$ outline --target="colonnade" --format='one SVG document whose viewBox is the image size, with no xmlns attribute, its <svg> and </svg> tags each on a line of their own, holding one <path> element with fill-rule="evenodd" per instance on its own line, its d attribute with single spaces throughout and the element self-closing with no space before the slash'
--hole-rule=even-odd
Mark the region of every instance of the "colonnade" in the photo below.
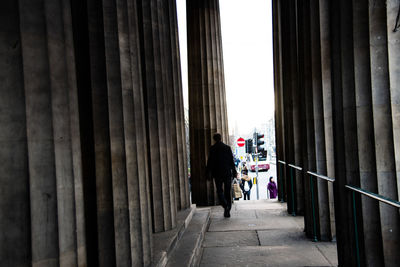
<svg viewBox="0 0 400 267">
<path fill-rule="evenodd" d="M 153 234 L 175 228 L 177 211 L 188 208 L 190 204 L 185 144 L 184 117 L 175 1 L 161 0 L 142 1 L 124 0 L 32 0 L 9 1 L 0 2 L 0 77 L 1 81 L 0 102 L 0 173 L 0 266 L 147 266 L 151 264 Z"/>
<path fill-rule="evenodd" d="M 315 207 L 317 238 L 323 240 L 337 239 L 339 266 L 396 266 L 400 260 L 400 219 L 398 209 L 356 193 L 354 201 L 351 192 L 344 185 L 353 185 L 398 201 L 400 190 L 399 161 L 399 73 L 400 32 L 394 30 L 399 7 L 398 1 L 337 1 L 317 0 L 303 1 L 273 0 L 275 86 L 277 138 L 277 159 L 302 167 L 302 172 L 292 170 L 287 164 L 279 174 L 286 189 L 278 197 L 288 201 L 288 211 L 305 215 L 305 230 L 308 236 L 314 236 L 311 192 L 315 193 Z M 305 171 L 310 171 L 335 178 L 334 184 L 313 177 L 312 183 Z M 289 176 L 291 171 L 296 174 L 292 184 Z"/>
</svg>

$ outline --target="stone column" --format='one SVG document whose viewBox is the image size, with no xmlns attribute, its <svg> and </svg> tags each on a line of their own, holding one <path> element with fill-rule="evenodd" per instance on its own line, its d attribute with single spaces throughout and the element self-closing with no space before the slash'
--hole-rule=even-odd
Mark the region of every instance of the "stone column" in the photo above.
<svg viewBox="0 0 400 267">
<path fill-rule="evenodd" d="M 74 175 L 74 189 L 75 207 L 77 248 L 78 266 L 86 266 L 87 264 L 86 236 L 85 225 L 85 217 L 83 185 L 82 153 L 79 111 L 79 106 L 77 84 L 77 72 L 73 33 L 73 23 L 72 16 L 71 1 L 62 1 L 62 9 L 63 13 L 65 46 L 66 66 L 68 75 L 69 99 L 69 105 L 71 137 L 72 155 Z"/>
<path fill-rule="evenodd" d="M 333 108 L 332 113 L 335 114 L 333 121 L 335 174 L 334 192 L 335 190 L 335 208 L 339 265 L 357 265 L 357 259 L 356 254 L 357 247 L 355 230 L 359 238 L 358 244 L 361 262 L 361 266 L 365 265 L 364 261 L 365 257 L 362 244 L 362 225 L 358 224 L 358 232 L 355 228 L 353 212 L 353 206 L 352 193 L 344 187 L 347 183 L 355 186 L 359 186 L 359 174 L 357 128 L 356 103 L 354 84 L 353 25 L 353 7 L 351 2 L 343 0 L 335 2 L 331 4 L 332 12 L 332 88 Z M 360 196 L 356 194 L 355 203 L 357 210 L 357 218 L 361 218 L 360 201 Z"/>
<path fill-rule="evenodd" d="M 284 134 L 285 130 L 284 117 L 284 112 L 282 80 L 282 51 L 281 28 L 281 18 L 280 1 L 275 0 L 272 2 L 273 10 L 273 34 L 274 68 L 274 78 L 275 100 L 275 108 L 276 148 L 277 162 L 276 162 L 278 178 L 278 190 L 279 200 L 284 201 L 286 198 L 285 192 L 286 190 L 285 184 L 286 184 L 287 175 L 285 175 L 285 166 L 278 162 L 278 160 L 285 161 L 285 151 Z"/>
<path fill-rule="evenodd" d="M 320 30 L 321 46 L 321 69 L 322 87 L 323 103 L 324 125 L 325 140 L 327 176 L 330 177 L 335 177 L 334 160 L 334 156 L 332 116 L 332 93 L 331 89 L 332 85 L 331 74 L 331 31 L 330 26 L 331 20 L 330 0 L 319 0 L 319 7 Z M 330 213 L 330 217 L 332 237 L 334 240 L 336 237 L 334 199 L 333 184 L 329 182 L 328 187 Z"/>
<path fill-rule="evenodd" d="M 398 198 L 396 175 L 396 168 L 393 133 L 391 102 L 391 94 L 389 76 L 388 50 L 387 35 L 386 1 L 377 1 L 369 5 L 369 18 L 370 22 L 369 31 L 370 36 L 369 40 L 370 48 L 371 72 L 372 105 L 376 162 L 378 185 L 378 190 L 379 194 L 392 199 Z M 380 203 L 380 217 L 381 221 L 383 249 L 385 266 L 394 266 L 400 262 L 400 221 L 400 216 L 397 208 Z"/>
<path fill-rule="evenodd" d="M 173 147 L 175 143 L 172 139 L 172 132 L 171 128 L 173 123 L 172 112 L 173 105 L 172 104 L 173 89 L 168 76 L 168 69 L 172 67 L 168 61 L 168 54 L 172 52 L 164 49 L 170 40 L 165 37 L 166 27 L 170 27 L 165 15 L 167 2 L 159 0 L 154 0 L 150 1 L 138 1 L 138 8 L 140 16 L 139 25 L 141 26 L 139 30 L 141 41 L 142 70 L 146 116 L 147 140 L 148 145 L 147 149 L 149 154 L 148 160 L 148 164 L 150 172 L 150 189 L 152 200 L 153 230 L 157 232 L 168 230 L 176 226 L 176 213 L 177 209 L 175 191 L 176 168 L 174 168 L 174 162 L 177 155 L 173 155 Z"/>
<path fill-rule="evenodd" d="M 357 137 L 359 149 L 358 151 L 360 175 L 360 186 L 364 189 L 373 192 L 378 192 L 376 172 L 375 144 L 374 139 L 372 105 L 370 59 L 369 46 L 369 35 L 368 26 L 369 22 L 368 15 L 368 2 L 362 1 L 353 1 L 353 21 L 354 65 L 355 87 L 357 113 Z M 362 217 L 364 232 L 365 260 L 367 266 L 384 266 L 383 259 L 382 240 L 380 228 L 379 209 L 379 203 L 375 200 L 368 198 L 362 198 Z"/>
<path fill-rule="evenodd" d="M 82 203 L 76 206 L 84 210 L 83 220 L 86 245 L 87 265 L 99 266 L 98 251 L 98 240 L 97 231 L 98 227 L 97 222 L 96 177 L 94 159 L 93 120 L 90 72 L 90 63 L 89 56 L 90 52 L 89 41 L 89 28 L 81 25 L 88 25 L 87 1 L 71 0 L 71 4 L 73 41 L 73 50 L 75 57 L 76 78 L 77 88 L 77 96 L 74 103 L 74 109 L 70 109 L 79 117 L 74 119 L 79 122 L 79 132 L 74 134 L 75 149 L 79 149 L 79 151 L 75 151 L 74 156 L 75 162 L 74 164 L 81 167 L 82 187 L 82 197 L 77 192 L 76 199 L 82 199 Z M 80 141 L 75 141 L 77 137 Z"/>
<path fill-rule="evenodd" d="M 327 175 L 327 166 L 326 147 L 324 123 L 324 115 L 322 77 L 321 54 L 321 44 L 319 8 L 319 0 L 312 0 L 310 3 L 310 20 L 311 43 L 310 50 L 311 48 L 312 78 L 313 112 L 315 137 L 315 154 L 316 162 L 315 171 L 320 174 Z M 313 178 L 318 189 L 315 195 L 316 203 L 318 207 L 318 235 L 321 240 L 331 240 L 331 227 L 329 199 L 328 186 L 328 182 L 320 179 Z"/>
<path fill-rule="evenodd" d="M 397 20 L 398 16 L 398 2 L 394 0 L 388 0 L 386 5 L 387 21 L 387 34 L 388 44 L 387 42 L 388 51 L 389 81 L 390 87 L 391 107 L 393 131 L 394 149 L 396 164 L 397 182 L 398 200 L 400 200 L 400 91 L 397 89 L 400 83 L 400 58 L 398 55 L 398 51 L 400 51 L 400 28 Z"/>
<path fill-rule="evenodd" d="M 121 79 L 121 68 L 119 46 L 119 38 L 117 8 L 115 0 L 103 0 L 102 10 L 103 8 L 104 34 L 105 56 L 105 66 L 106 70 L 109 119 L 110 148 L 111 158 L 112 189 L 114 216 L 114 234 L 116 250 L 115 251 L 115 266 L 128 266 L 132 265 L 131 253 L 128 189 L 125 142 L 123 105 L 122 82 L 126 81 Z"/>
<path fill-rule="evenodd" d="M 109 116 L 107 82 L 108 75 L 106 67 L 105 34 L 104 29 L 103 6 L 99 1 L 93 0 L 87 0 L 88 28 L 88 38 L 90 50 L 89 59 L 91 91 L 93 136 L 94 144 L 93 151 L 94 155 L 93 162 L 95 170 L 96 192 L 96 201 L 97 238 L 98 260 L 98 266 L 114 266 L 116 261 L 116 256 L 114 232 L 113 182 L 112 177 L 110 136 L 109 125 Z"/>
<path fill-rule="evenodd" d="M 283 90 L 284 112 L 284 121 L 285 129 L 284 133 L 285 153 L 285 159 L 287 164 L 291 163 L 295 163 L 294 132 L 293 121 L 293 88 L 297 88 L 298 79 L 297 66 L 296 23 L 296 19 L 290 19 L 296 17 L 295 4 L 290 1 L 285 0 L 280 1 L 281 19 L 280 24 L 281 22 L 282 60 L 282 73 L 285 75 L 282 86 Z M 296 195 L 292 198 L 292 193 L 296 192 L 296 187 L 295 178 L 293 178 L 293 184 L 290 176 L 291 169 L 286 164 L 286 175 L 287 181 L 286 185 L 288 212 L 292 214 L 297 211 Z M 293 174 L 296 171 L 292 170 Z"/>
<path fill-rule="evenodd" d="M 0 203 L 0 266 L 27 266 L 31 265 L 30 224 L 29 173 L 28 168 L 26 118 L 24 94 L 24 77 L 22 59 L 21 42 L 18 1 L 6 0 L 0 2 L 0 58 L 0 78 L 2 82 L 0 92 L 0 105 L 1 109 L 0 122 L 0 184 L 1 188 Z"/>
<path fill-rule="evenodd" d="M 59 249 L 57 207 L 57 192 L 55 174 L 54 150 L 51 105 L 51 91 L 48 73 L 49 69 L 47 53 L 47 44 L 45 28 L 45 13 L 39 3 L 44 1 L 20 1 L 20 16 L 21 40 L 24 74 L 30 74 L 24 77 L 25 98 L 27 119 L 27 130 L 30 192 L 32 261 L 32 266 L 41 266 L 45 260 L 49 266 L 59 266 Z"/>
<path fill-rule="evenodd" d="M 117 0 L 119 42 L 121 73 L 122 97 L 126 161 L 128 190 L 129 210 L 131 253 L 132 266 L 137 266 L 141 265 L 148 266 L 151 261 L 151 246 L 152 242 L 151 237 L 151 207 L 150 203 L 148 174 L 147 157 L 142 155 L 147 155 L 145 115 L 143 97 L 143 84 L 141 79 L 140 44 L 138 22 L 138 9 L 135 1 Z"/>
<path fill-rule="evenodd" d="M 71 266 L 77 264 L 77 252 L 75 206 L 75 186 L 72 152 L 71 128 L 69 94 L 75 87 L 74 81 L 69 82 L 69 76 L 74 75 L 74 69 L 68 68 L 68 64 L 74 64 L 73 58 L 67 57 L 65 39 L 65 28 L 71 27 L 71 24 L 64 25 L 64 20 L 70 23 L 70 16 L 67 2 L 66 11 L 63 1 L 45 1 L 47 44 L 49 63 L 49 70 L 51 93 L 54 144 L 55 168 L 57 187 L 59 249 L 59 266 Z"/>
<path fill-rule="evenodd" d="M 27 119 L 28 156 L 30 181 L 31 215 L 31 235 L 32 265 L 37 266 L 69 266 L 78 264 L 77 239 L 82 240 L 81 223 L 78 234 L 76 225 L 75 192 L 75 186 L 79 184 L 79 180 L 75 180 L 74 174 L 80 171 L 74 168 L 73 156 L 72 129 L 76 129 L 77 125 L 72 125 L 76 122 L 70 112 L 70 99 L 73 95 L 74 89 L 74 62 L 70 49 L 71 41 L 70 37 L 71 21 L 70 9 L 66 8 L 69 3 L 58 1 L 31 1 L 27 3 L 20 1 L 20 14 L 21 40 L 24 74 L 25 96 Z M 80 262 L 86 262 L 83 256 Z"/>
<path fill-rule="evenodd" d="M 190 207 L 190 198 L 188 184 L 188 170 L 186 144 L 185 124 L 182 85 L 180 60 L 179 43 L 178 29 L 177 16 L 176 1 L 168 1 L 169 5 L 169 19 L 170 23 L 169 34 L 171 45 L 171 54 L 172 76 L 174 90 L 175 118 L 177 145 L 177 154 L 178 158 L 176 162 L 178 165 L 178 170 L 176 182 L 177 205 L 178 209 L 184 209 Z"/>
<path fill-rule="evenodd" d="M 298 33 L 297 37 L 298 53 L 298 59 L 299 83 L 297 89 L 296 87 L 297 95 L 293 97 L 300 100 L 299 110 L 300 116 L 300 136 L 301 156 L 300 163 L 295 165 L 303 167 L 303 172 L 297 172 L 298 178 L 302 180 L 303 199 L 298 199 L 298 202 L 302 201 L 304 206 L 303 210 L 306 235 L 312 238 L 314 229 L 313 224 L 312 201 L 311 190 L 315 191 L 315 198 L 316 200 L 317 190 L 316 183 L 313 183 L 313 189 L 312 189 L 310 180 L 305 173 L 306 170 L 315 170 L 315 140 L 313 110 L 312 74 L 310 70 L 312 67 L 310 45 L 310 7 L 308 2 L 299 0 L 297 2 L 297 13 Z M 318 207 L 316 204 L 314 208 Z"/>
<path fill-rule="evenodd" d="M 220 27 L 220 23 L 219 4 L 218 0 L 209 0 L 205 1 L 187 0 L 188 47 L 189 83 L 189 103 L 191 151 L 191 164 L 192 196 L 193 202 L 199 205 L 214 205 L 218 203 L 213 181 L 206 180 L 205 170 L 209 149 L 212 144 L 212 136 L 216 131 L 222 134 L 223 142 L 228 143 L 228 124 L 226 112 L 226 104 L 223 67 L 222 46 Z"/>
</svg>

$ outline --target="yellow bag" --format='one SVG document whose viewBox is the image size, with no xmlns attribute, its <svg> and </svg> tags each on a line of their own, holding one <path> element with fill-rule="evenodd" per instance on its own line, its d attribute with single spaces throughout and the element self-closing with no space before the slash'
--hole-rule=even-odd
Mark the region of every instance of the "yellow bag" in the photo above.
<svg viewBox="0 0 400 267">
<path fill-rule="evenodd" d="M 234 198 L 242 198 L 242 191 L 238 183 L 236 182 L 233 183 Z"/>
</svg>

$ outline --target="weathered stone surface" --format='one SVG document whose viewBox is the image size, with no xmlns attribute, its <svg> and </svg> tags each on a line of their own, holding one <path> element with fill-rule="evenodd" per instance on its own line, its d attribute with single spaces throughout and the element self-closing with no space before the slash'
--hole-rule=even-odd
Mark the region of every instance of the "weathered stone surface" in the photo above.
<svg viewBox="0 0 400 267">
<path fill-rule="evenodd" d="M 222 266 L 226 265 L 241 266 L 319 266 L 332 266 L 319 251 L 316 247 L 299 248 L 275 246 L 263 247 L 249 247 L 221 247 L 205 248 L 203 254 L 202 261 L 200 266 Z"/>
<path fill-rule="evenodd" d="M 233 247 L 254 246 L 258 246 L 259 242 L 258 237 L 256 231 L 236 231 L 232 234 L 228 234 L 225 232 L 207 232 L 205 236 L 203 247 Z"/>
</svg>

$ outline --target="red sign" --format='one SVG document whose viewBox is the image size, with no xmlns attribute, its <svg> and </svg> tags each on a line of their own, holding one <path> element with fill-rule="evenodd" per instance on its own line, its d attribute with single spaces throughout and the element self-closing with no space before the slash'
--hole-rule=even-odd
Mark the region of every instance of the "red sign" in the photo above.
<svg viewBox="0 0 400 267">
<path fill-rule="evenodd" d="M 240 147 L 243 147 L 245 144 L 245 139 L 241 138 L 240 137 L 237 141 L 237 145 Z"/>
</svg>

